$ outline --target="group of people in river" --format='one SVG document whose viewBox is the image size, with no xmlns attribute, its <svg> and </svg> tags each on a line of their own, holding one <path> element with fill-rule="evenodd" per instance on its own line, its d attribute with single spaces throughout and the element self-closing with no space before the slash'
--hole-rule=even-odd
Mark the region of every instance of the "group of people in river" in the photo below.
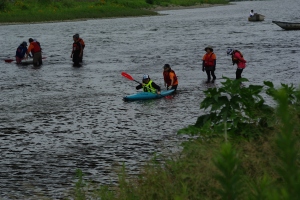
<svg viewBox="0 0 300 200">
<path fill-rule="evenodd" d="M 42 54 L 41 50 L 42 50 L 40 43 L 36 40 L 31 38 L 29 38 L 28 43 L 29 41 L 29 46 L 27 49 L 27 42 L 23 41 L 19 46 L 16 51 L 16 63 L 19 64 L 20 64 L 23 59 L 28 59 L 28 56 L 33 58 L 33 62 L 34 66 L 38 66 L 42 65 Z"/>
<path fill-rule="evenodd" d="M 42 65 L 42 49 L 40 44 L 36 39 L 29 38 L 29 46 L 27 49 L 27 42 L 22 42 L 16 51 L 16 63 L 21 63 L 22 60 L 28 58 L 28 56 L 33 58 L 33 65 L 38 66 Z M 206 53 L 205 53 L 202 59 L 202 71 L 207 73 L 207 79 L 206 83 L 213 83 L 216 79 L 215 71 L 216 69 L 216 61 L 217 59 L 212 46 L 208 46 L 204 49 Z M 73 46 L 71 54 L 72 61 L 74 66 L 79 66 L 82 61 L 83 57 L 83 51 L 85 47 L 85 44 L 82 38 L 79 37 L 79 34 L 75 34 L 73 37 Z M 178 79 L 176 74 L 174 70 L 172 70 L 169 64 L 164 64 L 163 68 L 164 86 L 168 89 L 166 90 L 172 89 L 176 92 L 178 85 Z M 236 79 L 240 78 L 243 71 L 246 66 L 246 61 L 243 57 L 243 55 L 240 51 L 229 48 L 227 51 L 227 55 L 231 55 L 232 59 L 232 63 L 237 65 L 236 74 Z M 143 91 L 148 92 L 156 93 L 160 94 L 161 88 L 151 80 L 148 74 L 143 75 L 142 83 L 135 87 L 138 90 L 143 88 Z"/>
<path fill-rule="evenodd" d="M 23 41 L 19 46 L 16 51 L 16 55 L 15 56 L 17 65 L 18 64 L 20 64 L 24 59 L 27 60 L 28 56 L 33 58 L 33 65 L 36 66 L 41 66 L 43 62 L 42 61 L 42 49 L 40 43 L 35 39 L 31 38 L 30 37 L 28 41 L 30 45 L 27 49 L 27 45 L 28 46 L 26 41 Z M 75 34 L 74 36 L 73 34 L 73 45 L 71 55 L 72 60 L 74 64 L 74 66 L 79 66 L 82 61 L 83 57 L 83 51 L 85 47 L 85 44 L 82 38 L 79 37 L 79 34 Z"/>
<path fill-rule="evenodd" d="M 216 60 L 217 60 L 212 46 L 208 46 L 204 49 L 206 53 L 204 55 L 202 59 L 202 69 L 203 73 L 205 71 L 207 75 L 207 79 L 206 83 L 213 83 L 216 79 L 215 71 L 216 69 Z M 232 60 L 232 64 L 237 65 L 236 74 L 236 79 L 240 79 L 243 71 L 245 69 L 247 61 L 244 59 L 243 54 L 238 50 L 234 50 L 236 49 L 229 48 L 228 50 L 227 48 L 227 53 L 228 57 L 230 55 Z M 163 68 L 164 69 L 163 74 L 164 80 L 164 84 L 167 89 L 172 89 L 176 92 L 178 85 L 178 79 L 175 72 L 171 68 L 169 64 L 165 64 Z M 143 91 L 148 92 L 150 92 L 160 94 L 161 88 L 151 80 L 149 75 L 144 73 L 142 83 L 137 86 L 136 87 L 137 90 L 143 88 Z"/>
</svg>

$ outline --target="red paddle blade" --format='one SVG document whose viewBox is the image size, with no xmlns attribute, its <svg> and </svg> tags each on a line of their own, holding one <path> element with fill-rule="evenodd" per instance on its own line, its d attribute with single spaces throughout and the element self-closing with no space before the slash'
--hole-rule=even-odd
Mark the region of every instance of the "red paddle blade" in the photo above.
<svg viewBox="0 0 300 200">
<path fill-rule="evenodd" d="M 5 59 L 4 61 L 9 63 L 15 61 L 12 59 Z"/>
<path fill-rule="evenodd" d="M 134 80 L 133 77 L 125 72 L 122 72 L 121 75 L 128 79 L 133 81 Z"/>
</svg>

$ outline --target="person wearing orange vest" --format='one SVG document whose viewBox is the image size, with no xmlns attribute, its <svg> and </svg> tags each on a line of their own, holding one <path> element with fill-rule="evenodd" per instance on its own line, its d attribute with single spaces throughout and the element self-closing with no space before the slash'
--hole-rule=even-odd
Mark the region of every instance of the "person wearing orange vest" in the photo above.
<svg viewBox="0 0 300 200">
<path fill-rule="evenodd" d="M 164 82 L 165 88 L 166 86 L 168 91 L 169 87 L 172 87 L 169 89 L 174 89 L 175 92 L 177 89 L 178 83 L 178 79 L 175 73 L 171 68 L 169 64 L 165 64 L 163 68 L 164 70 L 163 72 Z"/>
<path fill-rule="evenodd" d="M 243 54 L 240 51 L 229 48 L 228 50 L 227 48 L 227 55 L 231 55 L 232 59 L 232 63 L 237 65 L 236 74 L 236 79 L 240 79 L 241 77 L 241 75 L 246 66 L 246 62 L 248 62 L 243 58 Z"/>
<path fill-rule="evenodd" d="M 29 42 L 30 44 L 28 48 L 26 54 L 27 54 L 26 56 L 26 60 L 31 52 L 32 55 L 33 57 L 33 64 L 34 66 L 38 66 L 42 65 L 42 58 L 41 49 L 39 43 L 35 42 L 32 38 L 29 38 Z"/>
<path fill-rule="evenodd" d="M 211 46 L 207 46 L 204 50 L 206 51 L 206 53 L 203 57 L 202 68 L 203 73 L 205 69 L 207 75 L 207 79 L 206 83 L 209 83 L 211 79 L 211 75 L 213 78 L 213 80 L 211 81 L 213 84 L 216 78 L 216 77 L 214 73 L 216 66 L 216 56 L 213 52 L 213 48 Z"/>
<path fill-rule="evenodd" d="M 73 66 L 81 66 L 79 65 L 80 59 L 80 58 L 82 55 L 82 46 L 80 42 L 79 41 L 79 37 L 76 33 L 73 37 L 73 42 L 74 40 L 71 56 L 69 57 L 71 57 L 74 64 Z"/>
<path fill-rule="evenodd" d="M 85 47 L 85 44 L 82 38 L 80 38 L 79 34 L 75 34 L 77 38 L 78 35 L 78 40 L 80 43 L 82 47 L 82 54 L 80 58 L 79 57 L 79 62 L 82 62 L 83 55 L 83 51 Z"/>
</svg>

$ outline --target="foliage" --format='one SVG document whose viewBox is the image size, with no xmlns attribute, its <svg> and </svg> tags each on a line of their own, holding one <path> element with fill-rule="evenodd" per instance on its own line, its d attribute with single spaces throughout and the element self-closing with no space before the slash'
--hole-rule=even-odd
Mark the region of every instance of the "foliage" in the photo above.
<svg viewBox="0 0 300 200">
<path fill-rule="evenodd" d="M 0 22 L 32 22 L 64 20 L 68 20 L 88 18 L 96 18 L 119 17 L 134 16 L 157 15 L 158 13 L 151 10 L 151 8 L 155 8 L 155 6 L 183 5 L 188 6 L 203 2 L 200 0 L 126 0 L 16 0 L 12 1 L 8 0 L 0 0 Z M 225 4 L 229 3 L 225 0 L 217 0 L 221 3 Z M 207 3 L 215 2 L 216 0 L 208 0 Z"/>
<path fill-rule="evenodd" d="M 264 100 L 260 94 L 264 86 L 250 85 L 247 87 L 240 85 L 248 80 L 244 78 L 236 80 L 232 80 L 223 76 L 225 80 L 220 88 L 210 88 L 206 91 L 204 91 L 206 97 L 204 99 L 200 104 L 200 108 L 210 113 L 202 115 L 197 119 L 196 125 L 180 130 L 179 133 L 186 133 L 194 135 L 201 133 L 201 134 L 226 133 L 241 135 L 247 138 L 252 138 L 256 137 L 262 133 L 264 128 L 272 124 L 272 118 L 266 116 L 273 115 L 273 108 L 265 104 Z"/>
<path fill-rule="evenodd" d="M 242 178 L 242 173 L 240 163 L 240 159 L 238 158 L 238 154 L 232 147 L 229 143 L 223 145 L 218 155 L 214 157 L 214 163 L 217 168 L 220 171 L 213 177 L 220 183 L 221 187 L 221 189 L 216 189 L 216 191 L 221 197 L 221 199 L 229 199 L 227 200 L 236 199 L 241 199 L 243 192 L 244 188 L 243 184 L 244 182 Z"/>
</svg>

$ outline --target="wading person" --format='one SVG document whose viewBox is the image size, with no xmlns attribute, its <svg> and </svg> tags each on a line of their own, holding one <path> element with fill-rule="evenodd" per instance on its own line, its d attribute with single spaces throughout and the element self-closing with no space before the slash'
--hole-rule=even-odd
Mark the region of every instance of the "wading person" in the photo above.
<svg viewBox="0 0 300 200">
<path fill-rule="evenodd" d="M 17 64 L 21 63 L 21 62 L 25 57 L 25 55 L 27 51 L 27 42 L 23 41 L 25 42 L 22 42 L 19 46 L 16 51 L 16 62 Z"/>
<path fill-rule="evenodd" d="M 73 66 L 81 66 L 79 65 L 80 59 L 80 58 L 82 55 L 82 46 L 80 42 L 79 41 L 79 36 L 75 34 L 73 37 L 73 46 L 71 56 L 73 62 Z"/>
<path fill-rule="evenodd" d="M 216 78 L 215 74 L 216 62 L 216 56 L 213 52 L 213 48 L 211 46 L 207 46 L 204 50 L 206 51 L 206 55 L 205 53 L 203 57 L 202 68 L 203 73 L 205 69 L 207 75 L 207 79 L 206 83 L 210 83 L 211 77 L 212 75 L 213 79 L 211 82 L 214 83 L 214 82 Z"/>
<path fill-rule="evenodd" d="M 164 81 L 164 86 L 168 88 L 167 89 L 168 91 L 170 86 L 170 89 L 174 89 L 175 92 L 177 89 L 178 83 L 178 79 L 175 73 L 171 68 L 169 64 L 165 64 L 163 68 L 164 69 L 163 73 Z"/>
<path fill-rule="evenodd" d="M 27 55 L 26 54 L 26 59 L 27 59 L 30 53 L 30 51 L 33 57 L 33 64 L 34 66 L 38 66 L 42 65 L 42 57 L 40 45 L 31 38 L 29 38 L 29 42 L 30 44 L 28 48 L 26 53 Z"/>
<path fill-rule="evenodd" d="M 228 50 L 227 48 L 227 55 L 231 55 L 232 59 L 232 61 L 233 65 L 237 64 L 236 75 L 236 79 L 240 79 L 241 77 L 241 75 L 243 71 L 246 66 L 246 61 L 243 57 L 243 55 L 240 51 L 231 49 L 230 47 Z"/>
<path fill-rule="evenodd" d="M 148 92 L 160 94 L 161 88 L 150 79 L 149 75 L 145 74 L 143 76 L 142 83 L 137 86 L 136 87 L 137 91 L 138 90 L 142 88 L 144 92 Z"/>
<path fill-rule="evenodd" d="M 82 38 L 80 38 L 79 34 L 76 34 L 75 34 L 77 38 L 78 36 L 78 41 L 79 41 L 82 47 L 82 54 L 79 59 L 79 62 L 82 62 L 83 56 L 83 51 L 85 47 L 85 44 Z"/>
</svg>

